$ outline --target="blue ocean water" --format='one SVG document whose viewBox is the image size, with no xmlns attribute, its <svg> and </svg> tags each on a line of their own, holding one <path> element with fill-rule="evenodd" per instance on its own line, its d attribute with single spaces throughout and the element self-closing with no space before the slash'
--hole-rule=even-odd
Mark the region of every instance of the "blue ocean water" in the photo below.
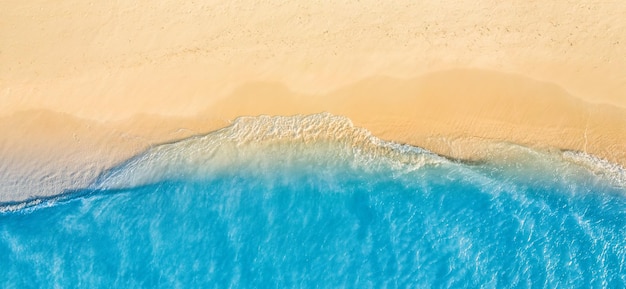
<svg viewBox="0 0 626 289">
<path fill-rule="evenodd" d="M 384 142 L 355 127 L 345 118 L 325 114 L 303 117 L 243 118 L 228 128 L 211 134 L 153 148 L 102 175 L 91 187 L 58 197 L 21 204 L 6 204 L 0 216 L 0 288 L 13 288 L 398 288 L 626 288 L 626 189 L 617 181 L 568 159 L 521 149 L 502 162 L 465 163 L 446 159 L 420 149 Z"/>
</svg>

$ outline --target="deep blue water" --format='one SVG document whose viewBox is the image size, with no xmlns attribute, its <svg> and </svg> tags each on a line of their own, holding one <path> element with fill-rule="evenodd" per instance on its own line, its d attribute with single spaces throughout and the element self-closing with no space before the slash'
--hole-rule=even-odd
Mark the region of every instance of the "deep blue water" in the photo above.
<svg viewBox="0 0 626 289">
<path fill-rule="evenodd" d="M 341 160 L 331 162 L 305 154 L 299 161 L 289 154 L 281 160 L 266 158 L 266 166 L 233 168 L 212 174 L 170 175 L 137 186 L 114 188 L 89 188 L 63 200 L 0 214 L 0 288 L 393 288 L 626 288 L 626 195 L 623 190 L 584 170 L 574 170 L 576 175 L 536 168 L 529 164 L 518 166 L 446 162 L 399 173 L 398 168 L 361 166 Z"/>
</svg>

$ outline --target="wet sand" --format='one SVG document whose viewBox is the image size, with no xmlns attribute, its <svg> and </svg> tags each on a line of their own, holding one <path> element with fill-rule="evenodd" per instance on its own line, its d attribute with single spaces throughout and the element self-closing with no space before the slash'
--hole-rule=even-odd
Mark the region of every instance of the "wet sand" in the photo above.
<svg viewBox="0 0 626 289">
<path fill-rule="evenodd" d="M 292 92 L 282 85 L 274 83 L 251 83 L 236 90 L 233 94 L 192 117 L 170 117 L 151 115 L 139 115 L 123 120 L 98 122 L 56 112 L 38 110 L 23 112 L 2 118 L 0 124 L 2 151 L 2 200 L 17 200 L 38 195 L 54 194 L 63 190 L 85 186 L 102 171 L 154 145 L 212 131 L 228 125 L 236 117 L 244 115 L 279 115 L 310 114 L 324 111 L 349 117 L 356 126 L 366 128 L 382 139 L 418 146 L 449 157 L 474 160 L 503 157 L 500 144 L 513 143 L 541 150 L 566 150 L 583 151 L 626 167 L 626 110 L 608 105 L 589 104 L 569 95 L 558 86 L 529 79 L 521 76 L 488 71 L 466 70 L 454 70 L 435 73 L 412 79 L 396 79 L 384 77 L 368 79 L 325 95 L 305 95 Z"/>
</svg>

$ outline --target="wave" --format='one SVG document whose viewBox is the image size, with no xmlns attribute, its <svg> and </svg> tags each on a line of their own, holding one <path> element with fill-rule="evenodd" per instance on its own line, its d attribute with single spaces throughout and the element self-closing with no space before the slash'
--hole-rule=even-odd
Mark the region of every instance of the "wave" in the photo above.
<svg viewBox="0 0 626 289">
<path fill-rule="evenodd" d="M 572 151 L 564 151 L 562 154 L 563 159 L 586 169 L 592 173 L 607 180 L 617 187 L 626 188 L 626 168 L 619 165 L 589 154 L 584 152 Z"/>
<path fill-rule="evenodd" d="M 349 118 L 324 112 L 310 115 L 238 117 L 227 127 L 207 134 L 191 137 L 180 141 L 158 145 L 104 172 L 90 185 L 83 190 L 66 191 L 62 194 L 16 202 L 0 203 L 0 212 L 17 211 L 26 208 L 48 206 L 54 203 L 99 192 L 144 186 L 164 181 L 204 179 L 235 171 L 244 171 L 270 174 L 279 168 L 299 169 L 346 166 L 372 172 L 390 172 L 398 176 L 410 173 L 426 166 L 433 167 L 439 166 L 454 167 L 457 173 L 474 176 L 482 170 L 508 171 L 511 179 L 523 174 L 542 175 L 546 180 L 574 178 L 584 173 L 589 173 L 619 188 L 626 188 L 626 169 L 618 165 L 585 153 L 572 151 L 554 152 L 539 151 L 515 144 L 503 143 L 496 145 L 494 157 L 480 162 L 469 162 L 447 158 L 418 147 L 382 140 L 366 129 L 354 126 Z"/>
<path fill-rule="evenodd" d="M 289 162 L 293 166 L 305 166 L 309 163 L 328 165 L 345 164 L 369 170 L 391 168 L 396 172 L 405 172 L 418 169 L 425 165 L 436 165 L 449 161 L 444 158 L 421 148 L 382 140 L 372 135 L 368 130 L 354 126 L 349 118 L 328 113 L 310 115 L 239 117 L 230 126 L 206 135 L 192 137 L 178 142 L 160 145 L 152 148 L 100 176 L 90 188 L 97 189 L 107 189 L 139 186 L 166 179 L 171 179 L 207 177 L 227 170 L 264 169 Z"/>
<path fill-rule="evenodd" d="M 37 283 L 74 287 L 78 284 L 106 288 L 135 284 L 139 287 L 205 286 L 268 287 L 364 287 L 457 287 L 472 284 L 491 284 L 495 287 L 515 287 L 542 284 L 552 287 L 598 286 L 622 288 L 624 284 L 626 199 L 622 189 L 614 189 L 605 179 L 618 178 L 623 171 L 605 161 L 578 152 L 543 152 L 511 144 L 499 144 L 491 159 L 475 162 L 450 160 L 419 148 L 380 140 L 366 130 L 354 126 L 349 119 L 324 113 L 306 116 L 240 118 L 222 130 L 173 143 L 158 145 L 106 172 L 88 188 L 48 198 L 6 205 L 0 216 L 0 263 L 5 264 L 0 287 L 22 287 Z"/>
<path fill-rule="evenodd" d="M 239 117 L 228 127 L 212 133 L 154 147 L 101 175 L 89 188 L 96 189 L 108 189 L 140 186 L 164 180 L 201 178 L 232 170 L 266 170 L 288 163 L 293 167 L 315 163 L 329 166 L 342 164 L 373 171 L 388 169 L 398 174 L 408 173 L 428 165 L 464 166 L 469 163 L 447 158 L 418 147 L 382 140 L 366 129 L 354 126 L 349 118 L 324 112 L 310 115 Z M 539 151 L 511 143 L 499 143 L 496 148 L 497 152 L 494 157 L 483 161 L 498 169 L 509 170 L 514 173 L 540 171 L 554 177 L 579 176 L 582 171 L 591 173 L 618 187 L 626 187 L 626 169 L 618 165 L 582 152 L 564 151 Z"/>
</svg>

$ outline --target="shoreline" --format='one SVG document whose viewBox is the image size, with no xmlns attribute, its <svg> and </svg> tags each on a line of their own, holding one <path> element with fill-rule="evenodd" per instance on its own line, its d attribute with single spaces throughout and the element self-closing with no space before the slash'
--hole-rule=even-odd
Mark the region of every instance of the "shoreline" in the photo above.
<svg viewBox="0 0 626 289">
<path fill-rule="evenodd" d="M 100 172 L 156 144 L 177 140 L 225 127 L 237 116 L 310 114 L 322 112 L 345 116 L 381 139 L 414 145 L 452 158 L 478 160 L 500 152 L 490 144 L 508 142 L 543 150 L 559 149 L 586 152 L 626 167 L 626 35 L 623 31 L 626 6 L 618 1 L 594 1 L 581 3 L 518 1 L 397 1 L 386 3 L 359 1 L 337 3 L 262 1 L 239 0 L 220 3 L 162 1 L 158 3 L 6 0 L 0 6 L 0 82 L 0 200 L 18 199 L 85 186 Z"/>
<path fill-rule="evenodd" d="M 157 144 L 179 140 L 194 135 L 203 134 L 225 127 L 237 116 L 311 114 L 323 111 L 348 117 L 355 126 L 364 128 L 380 139 L 417 146 L 447 157 L 465 160 L 482 160 L 498 154 L 497 143 L 512 143 L 539 150 L 558 150 L 581 151 L 619 165 L 626 167 L 626 110 L 617 107 L 587 103 L 568 94 L 557 86 L 516 75 L 482 70 L 453 70 L 437 72 L 413 79 L 397 79 L 385 77 L 367 79 L 324 95 L 304 95 L 296 93 L 277 83 L 250 83 L 239 88 L 233 94 L 193 117 L 165 117 L 150 115 L 137 115 L 128 119 L 115 121 L 83 119 L 67 114 L 41 110 L 17 113 L 0 119 L 0 157 L 3 161 L 0 202 L 23 200 L 38 196 L 51 195 L 85 186 L 103 171 Z"/>
<path fill-rule="evenodd" d="M 578 174 L 571 174 L 577 171 L 598 177 L 611 186 L 626 189 L 626 168 L 622 165 L 609 162 L 604 159 L 583 152 L 564 150 L 554 148 L 544 149 L 532 148 L 508 142 L 485 142 L 480 144 L 473 143 L 481 154 L 485 153 L 483 157 L 473 156 L 469 158 L 461 158 L 444 155 L 427 150 L 421 152 L 427 154 L 434 153 L 432 163 L 427 161 L 419 166 L 440 164 L 441 160 L 436 158 L 441 157 L 449 164 L 466 165 L 473 167 L 487 164 L 489 169 L 504 170 L 503 173 L 508 174 L 515 173 L 515 176 L 533 174 L 539 172 L 554 173 L 564 169 L 567 176 L 576 178 Z M 151 146 L 139 152 L 129 159 L 125 159 L 111 167 L 104 170 L 86 186 L 68 189 L 55 193 L 24 198 L 4 200 L 0 197 L 0 214 L 34 208 L 48 206 L 69 201 L 103 191 L 113 191 L 150 186 L 152 182 L 140 182 L 135 185 L 116 187 L 114 181 L 108 186 L 103 186 L 98 179 L 118 169 L 129 170 L 129 167 L 124 167 L 128 162 L 151 150 Z M 390 148 L 400 154 L 416 152 L 413 150 L 405 150 L 407 145 L 413 148 L 422 149 L 421 147 L 380 139 L 367 130 L 354 126 L 352 133 L 364 133 L 374 138 L 372 143 L 380 144 L 386 149 Z M 176 145 L 176 143 L 186 141 L 190 138 L 201 137 L 226 129 L 232 129 L 231 124 L 205 134 L 193 135 L 186 138 L 174 140 L 156 144 L 152 147 L 164 145 Z M 319 113 L 311 115 L 293 115 L 288 117 L 339 117 L 326 113 Z M 274 117 L 261 114 L 261 116 L 241 116 L 245 118 Z M 397 155 L 382 154 L 381 157 L 388 157 L 392 158 L 401 157 Z M 326 135 L 322 134 L 322 139 L 326 139 Z M 272 135 L 266 137 L 273 139 Z M 112 181 L 105 178 L 106 182 Z"/>
</svg>

